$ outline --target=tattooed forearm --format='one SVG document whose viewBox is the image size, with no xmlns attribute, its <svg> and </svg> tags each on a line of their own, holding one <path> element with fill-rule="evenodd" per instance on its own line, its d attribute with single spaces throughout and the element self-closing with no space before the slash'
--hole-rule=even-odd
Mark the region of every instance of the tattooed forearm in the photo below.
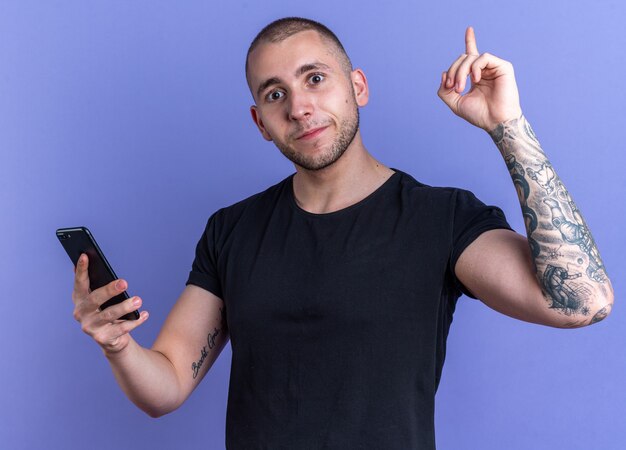
<svg viewBox="0 0 626 450">
<path fill-rule="evenodd" d="M 537 276 L 550 307 L 566 315 L 588 316 L 595 311 L 591 323 L 602 320 L 605 308 L 596 312 L 598 307 L 593 300 L 598 296 L 608 298 L 612 290 L 604 265 L 592 236 L 578 208 L 545 155 L 532 129 L 524 116 L 499 124 L 490 134 L 503 156 L 519 197 L 527 233 L 531 254 L 534 261 Z"/>
<path fill-rule="evenodd" d="M 217 346 L 216 338 L 222 333 L 222 331 L 226 326 L 226 322 L 225 309 L 220 307 L 220 312 L 221 318 L 222 328 L 215 327 L 213 331 L 208 333 L 207 338 L 207 344 L 203 346 L 200 352 L 200 357 L 197 361 L 193 362 L 191 366 L 194 380 L 198 375 L 200 370 L 209 354 L 209 351 Z"/>
</svg>

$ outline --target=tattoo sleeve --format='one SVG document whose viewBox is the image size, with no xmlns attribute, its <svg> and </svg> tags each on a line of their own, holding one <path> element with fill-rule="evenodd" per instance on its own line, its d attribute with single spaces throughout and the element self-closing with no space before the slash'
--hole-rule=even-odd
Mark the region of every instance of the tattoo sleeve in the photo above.
<svg viewBox="0 0 626 450">
<path fill-rule="evenodd" d="M 579 210 L 544 153 L 529 123 L 522 117 L 502 123 L 489 133 L 502 154 L 518 195 L 526 228 L 528 240 L 538 279 L 549 307 L 564 315 L 572 316 L 572 326 L 599 322 L 610 313 L 611 304 L 598 307 L 593 300 L 598 296 L 609 298 L 612 288 L 593 238 Z"/>
</svg>

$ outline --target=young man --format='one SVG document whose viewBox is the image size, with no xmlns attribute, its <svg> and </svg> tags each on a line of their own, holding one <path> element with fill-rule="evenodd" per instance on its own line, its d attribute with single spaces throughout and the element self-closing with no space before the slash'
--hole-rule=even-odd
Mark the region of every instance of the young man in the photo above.
<svg viewBox="0 0 626 450">
<path fill-rule="evenodd" d="M 172 310 L 152 349 L 141 348 L 128 333 L 148 319 L 145 310 L 138 321 L 117 321 L 118 317 L 141 306 L 138 296 L 100 312 L 99 305 L 128 287 L 123 279 L 89 293 L 86 255 L 78 263 L 73 294 L 75 317 L 102 347 L 119 383 L 131 400 L 153 417 L 166 414 L 181 405 L 210 368 L 230 336 L 233 353 L 227 419 L 228 448 L 434 448 L 434 399 L 445 356 L 445 343 L 456 302 L 462 292 L 478 298 L 495 310 L 522 320 L 558 327 L 577 327 L 597 322 L 609 314 L 613 300 L 612 289 L 592 238 L 574 202 L 549 163 L 521 112 L 512 65 L 490 54 L 479 54 L 471 27 L 466 32 L 466 51 L 443 73 L 438 94 L 456 115 L 489 132 L 503 155 L 519 195 L 527 230 L 527 238 L 512 232 L 499 208 L 485 206 L 466 190 L 427 187 L 401 171 L 388 168 L 368 154 L 360 136 L 358 108 L 368 104 L 368 85 L 364 72 L 354 68 L 339 41 L 326 27 L 306 19 L 288 18 L 269 24 L 253 42 L 247 56 L 246 75 L 254 99 L 251 114 L 263 137 L 272 141 L 295 165 L 296 173 L 265 191 L 213 214 L 198 244 L 188 284 Z M 462 96 L 469 75 L 473 88 Z"/>
</svg>

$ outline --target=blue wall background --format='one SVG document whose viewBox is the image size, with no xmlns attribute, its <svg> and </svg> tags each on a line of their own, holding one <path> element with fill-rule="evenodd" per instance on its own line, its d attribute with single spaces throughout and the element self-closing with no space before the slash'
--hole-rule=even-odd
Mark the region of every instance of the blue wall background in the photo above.
<svg viewBox="0 0 626 450">
<path fill-rule="evenodd" d="M 448 357 L 437 399 L 437 437 L 439 449 L 622 449 L 626 443 L 626 412 L 624 336 L 626 320 L 621 303 L 625 279 L 624 138 L 626 6 L 617 0 L 508 2 L 481 0 L 471 2 L 277 1 L 1 1 L 0 8 L 0 271 L 1 298 L 0 447 L 8 449 L 138 449 L 223 448 L 230 351 L 228 347 L 199 388 L 179 410 L 158 420 L 150 419 L 132 405 L 119 390 L 100 351 L 72 319 L 72 267 L 53 233 L 57 227 L 83 225 L 90 227 L 118 274 L 129 281 L 129 293 L 141 295 L 152 318 L 133 334 L 142 345 L 150 346 L 186 279 L 196 243 L 211 212 L 265 188 L 293 172 L 293 168 L 271 144 L 262 141 L 248 114 L 250 99 L 243 73 L 244 54 L 251 39 L 269 20 L 288 15 L 303 15 L 322 21 L 338 32 L 353 60 L 369 77 L 372 101 L 362 112 L 362 130 L 367 147 L 386 164 L 405 170 L 427 184 L 460 186 L 474 191 L 484 202 L 501 205 L 516 230 L 524 232 L 517 201 L 504 164 L 488 136 L 454 116 L 436 96 L 440 75 L 464 49 L 463 33 L 467 24 L 475 26 L 480 49 L 514 62 L 524 112 L 592 229 L 616 289 L 616 307 L 609 319 L 593 327 L 576 330 L 557 330 L 519 322 L 493 312 L 479 302 L 461 298 L 450 335 Z"/>
</svg>

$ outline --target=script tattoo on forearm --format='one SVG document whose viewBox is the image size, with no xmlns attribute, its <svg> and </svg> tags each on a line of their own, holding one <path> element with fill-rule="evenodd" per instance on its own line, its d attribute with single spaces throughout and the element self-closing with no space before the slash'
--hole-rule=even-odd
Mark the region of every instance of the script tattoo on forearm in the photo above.
<svg viewBox="0 0 626 450">
<path fill-rule="evenodd" d="M 522 117 L 499 124 L 490 134 L 503 156 L 518 195 L 526 228 L 528 241 L 536 269 L 536 273 L 550 307 L 566 315 L 589 316 L 592 312 L 591 299 L 596 291 L 606 296 L 611 287 L 608 283 L 604 265 L 592 236 L 578 208 L 545 155 L 529 123 Z M 610 305 L 596 312 L 591 319 L 585 319 L 586 323 L 598 322 L 609 314 Z M 578 324 L 580 320 L 570 323 Z"/>
<path fill-rule="evenodd" d="M 200 370 L 209 354 L 209 351 L 217 346 L 216 339 L 222 332 L 226 325 L 225 311 L 224 308 L 220 308 L 221 320 L 221 328 L 214 327 L 213 331 L 209 332 L 207 336 L 207 344 L 203 346 L 200 352 L 200 358 L 196 361 L 193 362 L 191 366 L 194 380 L 199 375 Z"/>
</svg>

